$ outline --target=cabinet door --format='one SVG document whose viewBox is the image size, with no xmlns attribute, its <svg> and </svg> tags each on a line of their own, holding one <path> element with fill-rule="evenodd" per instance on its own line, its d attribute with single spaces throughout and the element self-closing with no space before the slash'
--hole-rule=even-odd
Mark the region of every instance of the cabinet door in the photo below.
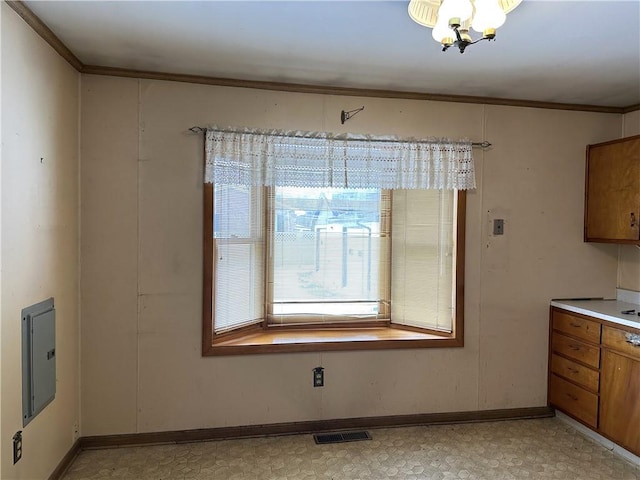
<svg viewBox="0 0 640 480">
<path fill-rule="evenodd" d="M 640 135 L 618 141 L 589 146 L 587 150 L 587 171 L 585 213 L 585 241 L 617 241 L 621 243 L 637 243 L 640 239 L 640 158 Z"/>
<path fill-rule="evenodd" d="M 635 454 L 640 456 L 640 362 L 604 349 L 602 361 L 600 407 L 600 429 L 603 434 L 612 440 Z"/>
</svg>

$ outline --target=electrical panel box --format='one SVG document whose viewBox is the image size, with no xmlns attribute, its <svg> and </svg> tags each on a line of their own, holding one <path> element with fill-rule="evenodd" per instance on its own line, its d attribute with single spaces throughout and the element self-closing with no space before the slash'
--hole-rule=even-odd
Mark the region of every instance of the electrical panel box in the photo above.
<svg viewBox="0 0 640 480">
<path fill-rule="evenodd" d="M 23 404 L 23 426 L 25 426 L 55 398 L 56 386 L 55 313 L 53 297 L 44 301 L 26 308 L 22 310 L 22 382 Z"/>
</svg>

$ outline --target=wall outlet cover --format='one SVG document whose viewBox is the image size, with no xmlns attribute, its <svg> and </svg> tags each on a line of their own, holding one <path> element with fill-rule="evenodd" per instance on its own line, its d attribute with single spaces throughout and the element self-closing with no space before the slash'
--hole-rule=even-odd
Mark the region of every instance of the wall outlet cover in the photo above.
<svg viewBox="0 0 640 480">
<path fill-rule="evenodd" d="M 324 368 L 320 367 L 316 367 L 313 371 L 313 386 L 316 387 L 323 387 L 324 385 Z"/>
<path fill-rule="evenodd" d="M 21 459 L 22 455 L 22 431 L 18 431 L 13 437 L 13 464 L 15 464 Z"/>
<path fill-rule="evenodd" d="M 504 219 L 494 219 L 493 222 L 493 235 L 503 235 L 504 233 Z"/>
</svg>

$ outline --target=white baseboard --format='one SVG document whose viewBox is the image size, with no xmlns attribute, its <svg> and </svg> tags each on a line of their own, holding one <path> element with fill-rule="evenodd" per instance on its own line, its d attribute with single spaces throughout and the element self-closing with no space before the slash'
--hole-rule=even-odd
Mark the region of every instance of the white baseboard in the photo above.
<svg viewBox="0 0 640 480">
<path fill-rule="evenodd" d="M 585 426 L 566 415 L 556 410 L 556 417 L 563 422 L 567 424 L 613 453 L 623 458 L 629 462 L 639 467 L 640 467 L 640 457 L 625 449 Z"/>
</svg>

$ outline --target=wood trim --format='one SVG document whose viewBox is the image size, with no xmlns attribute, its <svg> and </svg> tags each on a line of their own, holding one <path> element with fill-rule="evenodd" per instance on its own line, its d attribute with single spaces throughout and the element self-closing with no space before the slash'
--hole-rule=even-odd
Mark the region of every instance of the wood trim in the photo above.
<svg viewBox="0 0 640 480">
<path fill-rule="evenodd" d="M 213 313 L 213 214 L 213 185 L 206 182 L 203 186 L 203 287 L 202 328 L 202 355 L 209 355 L 212 348 L 213 334 L 213 327 L 212 323 Z"/>
<path fill-rule="evenodd" d="M 456 253 L 456 316 L 454 325 L 453 334 L 460 347 L 464 346 L 464 326 L 465 278 L 465 263 L 466 241 L 466 190 L 458 190 L 457 209 L 457 219 L 456 236 L 457 234 Z"/>
<path fill-rule="evenodd" d="M 48 480 L 58 480 L 62 479 L 67 470 L 71 465 L 77 456 L 81 451 L 81 439 L 77 439 L 74 443 L 70 449 L 65 455 L 51 474 L 48 478 Z"/>
<path fill-rule="evenodd" d="M 247 355 L 260 354 L 289 353 L 341 351 L 379 350 L 392 349 L 442 348 L 460 347 L 460 340 L 452 338 L 440 338 L 438 339 L 407 339 L 385 340 L 357 341 L 314 342 L 302 343 L 268 344 L 244 345 L 215 345 L 205 354 L 209 356 Z"/>
<path fill-rule="evenodd" d="M 635 111 L 640 110 L 640 104 L 635 104 L 637 105 L 632 105 L 625 107 L 622 108 L 622 112 L 623 114 L 630 113 Z"/>
<path fill-rule="evenodd" d="M 81 72 L 87 74 L 169 81 L 241 88 L 248 88 L 288 92 L 343 96 L 350 96 L 447 102 L 535 108 L 620 114 L 624 113 L 624 107 L 572 104 L 476 96 L 438 94 L 419 92 L 401 91 L 327 86 L 292 83 L 246 80 L 160 72 L 145 71 L 93 65 L 84 65 Z"/>
<path fill-rule="evenodd" d="M 179 443 L 267 436 L 303 434 L 358 428 L 379 428 L 423 425 L 421 426 L 447 424 L 484 422 L 495 421 L 548 418 L 554 416 L 553 408 L 545 407 L 536 407 L 479 411 L 383 416 L 311 421 L 202 429 L 113 435 L 85 437 L 81 438 L 81 449 L 109 448 L 138 445 Z"/>
<path fill-rule="evenodd" d="M 589 194 L 589 167 L 590 149 L 590 145 L 585 146 L 585 164 L 584 187 L 584 192 L 583 221 L 583 242 L 589 242 L 588 223 L 588 216 Z"/>
<path fill-rule="evenodd" d="M 55 34 L 42 20 L 29 9 L 23 1 L 5 0 L 6 3 L 42 38 L 63 58 L 73 67 L 80 72 L 84 69 L 84 65 L 74 54 Z"/>
</svg>

